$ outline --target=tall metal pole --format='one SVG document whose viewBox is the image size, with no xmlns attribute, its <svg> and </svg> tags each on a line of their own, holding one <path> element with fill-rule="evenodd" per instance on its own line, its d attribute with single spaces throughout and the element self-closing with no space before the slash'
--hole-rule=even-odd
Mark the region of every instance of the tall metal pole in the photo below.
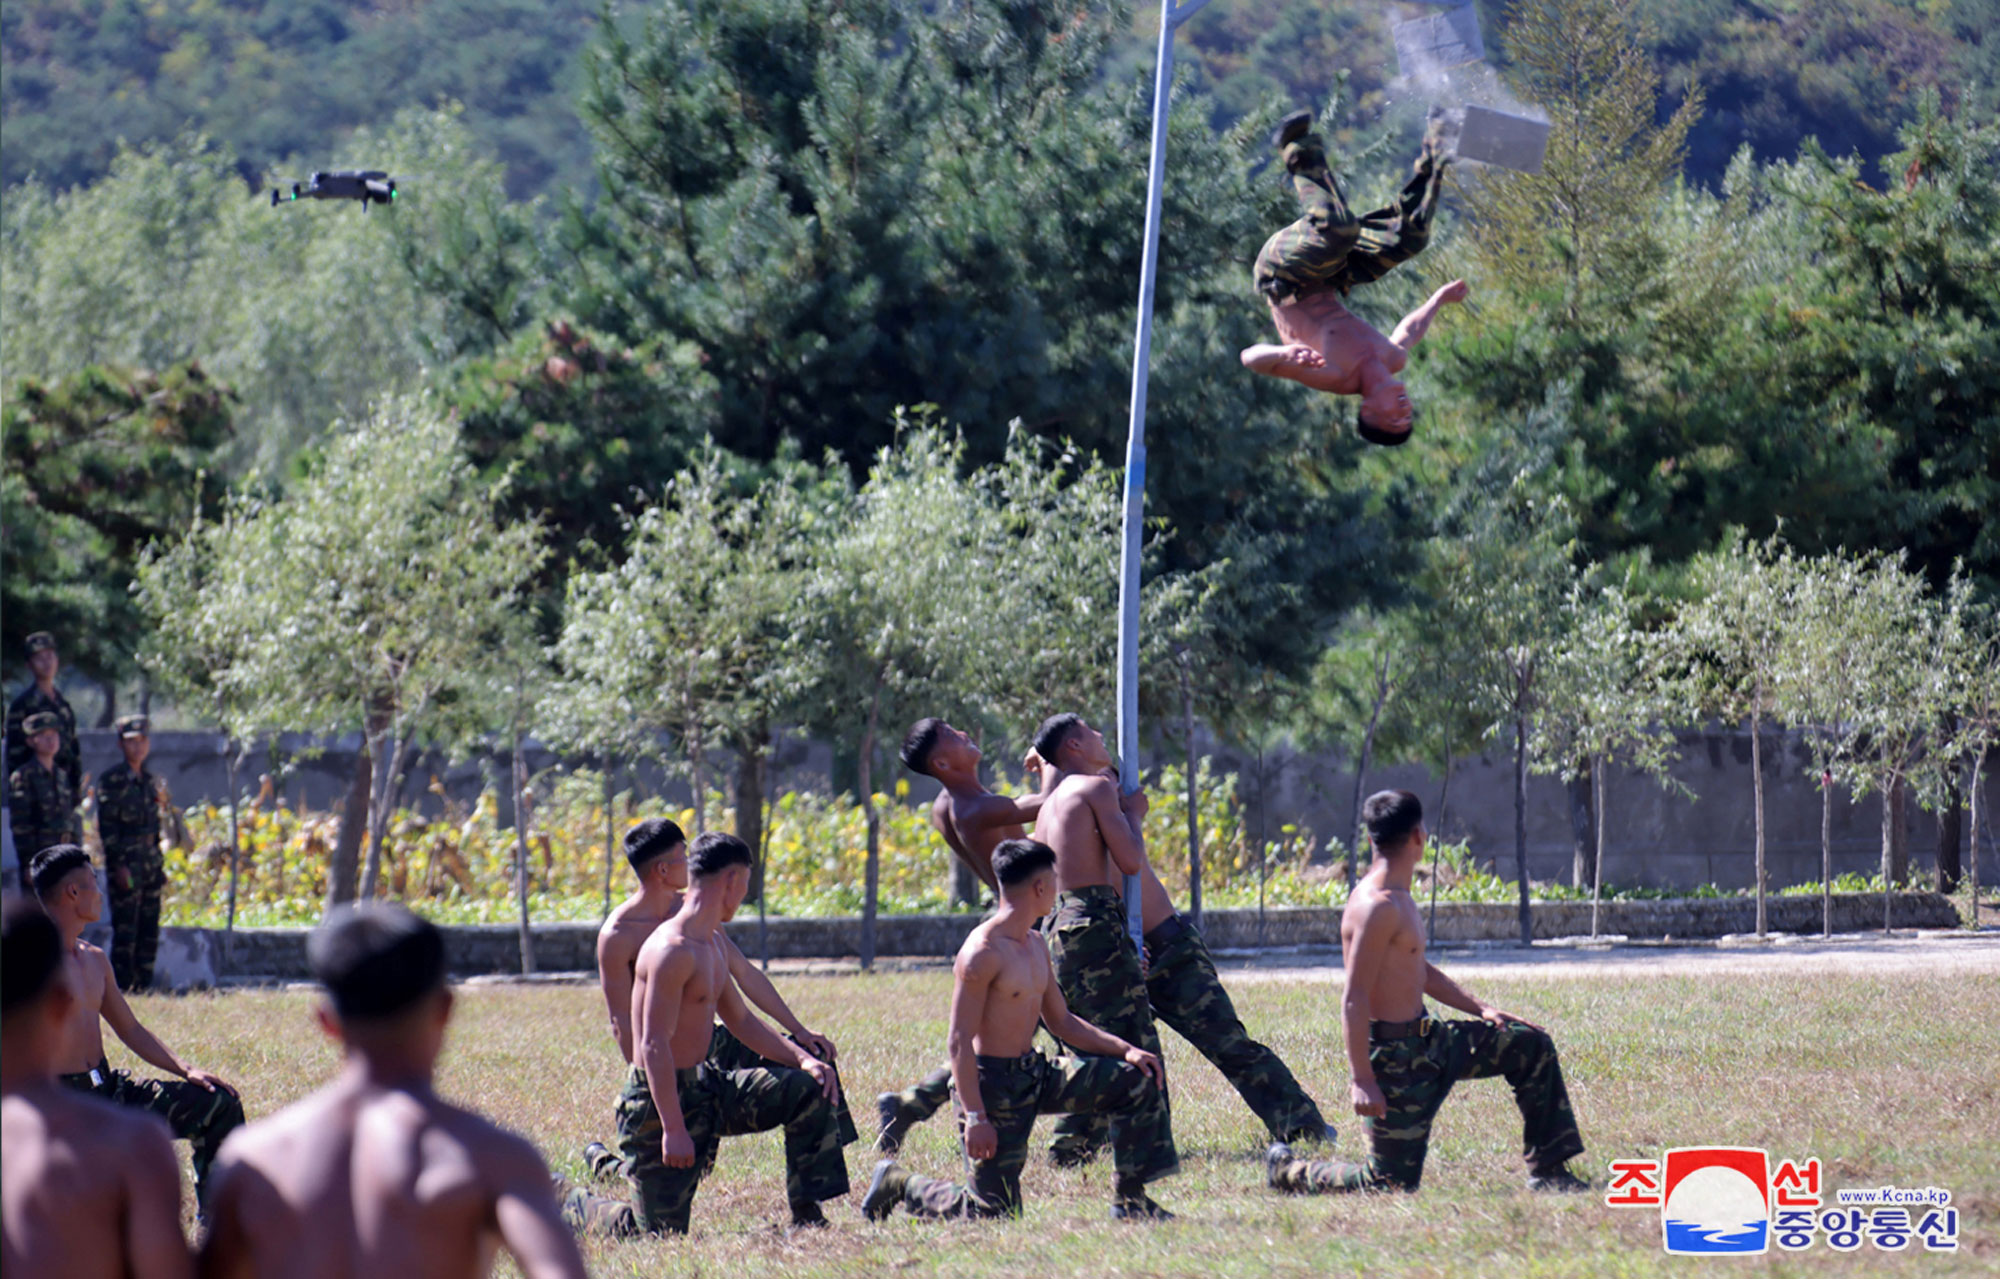
<svg viewBox="0 0 2000 1279">
<path fill-rule="evenodd" d="M 1140 585 L 1146 455 L 1144 434 L 1161 207 L 1172 82 L 1173 42 L 1179 25 L 1205 5 L 1208 0 L 1189 0 L 1177 7 L 1169 0 L 1162 0 L 1156 67 L 1150 162 L 1126 462 L 1121 571 L 1117 737 L 1120 745 L 1120 782 L 1126 794 L 1138 789 L 1138 642 L 1140 619 Z M 1139 876 L 1125 876 L 1126 923 L 1136 946 L 1142 946 Z"/>
</svg>

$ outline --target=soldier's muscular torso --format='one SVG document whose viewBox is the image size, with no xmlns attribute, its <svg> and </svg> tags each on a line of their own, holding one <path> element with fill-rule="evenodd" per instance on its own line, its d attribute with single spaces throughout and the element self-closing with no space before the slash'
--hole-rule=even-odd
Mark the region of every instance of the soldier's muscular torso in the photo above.
<svg viewBox="0 0 2000 1279">
<path fill-rule="evenodd" d="M 990 922 L 977 928 L 965 952 L 964 972 L 990 973 L 981 1019 L 974 1035 L 974 1051 L 983 1056 L 1016 1057 L 1030 1050 L 1052 972 L 1046 946 L 1039 934 L 1030 932 L 1023 942 L 996 933 Z"/>
<path fill-rule="evenodd" d="M 1417 1017 L 1422 1012 L 1427 970 L 1423 921 L 1411 895 L 1404 889 L 1376 887 L 1365 880 L 1359 882 L 1342 915 L 1342 945 L 1351 953 L 1368 921 L 1380 912 L 1389 912 L 1395 923 L 1380 962 L 1372 972 L 1356 971 L 1353 979 L 1363 984 L 1368 994 L 1370 1015 L 1373 1020 L 1400 1021 Z"/>
<path fill-rule="evenodd" d="M 1112 885 L 1119 881 L 1118 873 L 1110 858 L 1098 822 L 1098 812 L 1092 797 L 1106 791 L 1116 799 L 1116 783 L 1097 775 L 1074 774 L 1064 778 L 1039 812 L 1033 837 L 1049 845 L 1056 853 L 1056 875 L 1060 890 L 1068 892 L 1095 885 Z"/>
</svg>

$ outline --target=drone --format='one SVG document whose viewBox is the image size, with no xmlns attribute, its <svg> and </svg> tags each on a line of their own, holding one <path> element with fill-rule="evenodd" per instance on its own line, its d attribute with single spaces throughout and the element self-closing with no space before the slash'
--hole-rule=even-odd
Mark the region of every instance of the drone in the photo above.
<svg viewBox="0 0 2000 1279">
<path fill-rule="evenodd" d="M 364 214 L 370 203 L 390 204 L 397 199 L 397 179 L 383 171 L 369 170 L 339 170 L 313 173 L 309 182 L 291 181 L 288 189 L 274 188 L 271 193 L 272 207 L 303 199 L 320 200 L 359 200 Z"/>
</svg>

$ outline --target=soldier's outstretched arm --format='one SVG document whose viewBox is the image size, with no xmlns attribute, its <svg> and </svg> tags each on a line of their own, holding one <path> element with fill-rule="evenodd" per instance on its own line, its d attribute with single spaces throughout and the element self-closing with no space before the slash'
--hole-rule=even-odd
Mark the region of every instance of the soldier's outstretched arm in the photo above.
<svg viewBox="0 0 2000 1279">
<path fill-rule="evenodd" d="M 545 1163 L 531 1145 L 510 1133 L 502 1133 L 488 1169 L 496 1189 L 494 1212 L 501 1240 L 527 1279 L 587 1279 L 587 1272 L 572 1231 L 562 1220 Z"/>
<path fill-rule="evenodd" d="M 1121 797 L 1118 783 L 1106 777 L 1097 777 L 1089 780 L 1082 792 L 1094 815 L 1107 853 L 1122 875 L 1140 874 L 1145 856 L 1142 823 L 1146 803 L 1143 791 L 1134 791 L 1130 797 Z"/>
<path fill-rule="evenodd" d="M 1516 1023 L 1538 1030 L 1542 1028 L 1506 1012 L 1470 994 L 1434 965 L 1427 963 L 1424 994 L 1450 1007 L 1472 1014 L 1497 1025 Z"/>
<path fill-rule="evenodd" d="M 752 1005 L 766 1014 L 819 1060 L 833 1062 L 837 1049 L 831 1040 L 808 1029 L 793 1012 L 766 974 L 752 963 L 726 935 L 718 934 L 728 964 L 730 975 L 745 999 Z M 789 1053 L 783 1060 L 791 1060 Z"/>
<path fill-rule="evenodd" d="M 1390 337 L 1392 344 L 1408 352 L 1424 337 L 1440 309 L 1447 304 L 1462 302 L 1469 293 L 1468 287 L 1463 280 L 1454 280 L 1436 291 L 1427 301 L 1402 319 Z"/>
<path fill-rule="evenodd" d="M 143 1060 L 159 1069 L 194 1083 L 210 1091 L 220 1089 L 235 1096 L 236 1090 L 219 1078 L 185 1063 L 139 1021 L 115 983 L 109 961 L 99 953 L 92 957 L 102 974 L 92 979 L 103 981 L 103 995 L 100 1009 L 102 1017 L 122 1042 Z"/>
</svg>

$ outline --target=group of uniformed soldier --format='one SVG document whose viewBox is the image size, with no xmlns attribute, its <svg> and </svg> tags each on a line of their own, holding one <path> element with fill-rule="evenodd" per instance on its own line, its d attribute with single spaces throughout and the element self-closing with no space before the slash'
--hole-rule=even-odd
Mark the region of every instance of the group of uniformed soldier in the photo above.
<svg viewBox="0 0 2000 1279">
<path fill-rule="evenodd" d="M 26 638 L 30 682 L 9 706 L 4 730 L 8 817 L 19 868 L 19 888 L 27 890 L 27 870 L 39 852 L 54 845 L 83 843 L 82 804 L 94 795 L 108 891 L 114 975 L 121 990 L 144 990 L 151 985 L 158 942 L 161 895 L 166 879 L 161 843 L 162 810 L 171 802 L 165 781 L 146 770 L 151 730 L 146 715 L 121 716 L 115 726 L 124 760 L 87 786 L 82 770 L 75 712 L 54 681 L 61 661 L 53 635 L 38 631 Z"/>
</svg>

